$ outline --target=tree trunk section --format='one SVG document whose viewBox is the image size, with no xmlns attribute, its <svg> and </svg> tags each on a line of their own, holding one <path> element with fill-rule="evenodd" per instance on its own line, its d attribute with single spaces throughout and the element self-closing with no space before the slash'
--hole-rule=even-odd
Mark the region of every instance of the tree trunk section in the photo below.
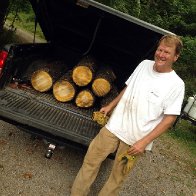
<svg viewBox="0 0 196 196">
<path fill-rule="evenodd" d="M 99 97 L 103 97 L 107 95 L 110 91 L 112 87 L 112 83 L 116 78 L 116 77 L 112 69 L 108 67 L 104 67 L 106 68 L 102 68 L 98 71 L 92 84 L 92 89 L 95 95 Z"/>
<path fill-rule="evenodd" d="M 89 57 L 85 57 L 73 68 L 72 77 L 72 78 L 76 85 L 81 86 L 79 87 L 87 86 L 93 79 L 94 73 L 96 69 L 96 67 L 95 63 L 93 59 Z"/>
<path fill-rule="evenodd" d="M 95 98 L 93 94 L 89 89 L 84 89 L 86 90 L 81 90 L 77 95 L 75 101 L 76 105 L 79 107 L 84 108 L 88 108 L 93 106 L 95 101 Z"/>
<path fill-rule="evenodd" d="M 34 70 L 32 74 L 30 73 L 32 87 L 36 90 L 40 92 L 45 92 L 49 91 L 52 87 L 55 81 L 66 72 L 66 67 L 63 62 L 56 61 L 52 62 L 50 62 L 40 61 L 40 60 L 35 62 L 31 65 L 32 69 L 31 71 Z"/>
<path fill-rule="evenodd" d="M 61 102 L 67 102 L 73 100 L 74 96 L 75 98 L 76 91 L 76 87 L 74 83 L 72 82 L 70 74 L 69 73 L 65 75 L 61 78 L 62 79 L 57 80 L 53 86 L 53 94 L 56 99 Z"/>
<path fill-rule="evenodd" d="M 45 92 L 51 89 L 53 84 L 53 79 L 48 70 L 41 69 L 36 71 L 32 74 L 31 81 L 31 83 L 34 89 L 40 92 Z"/>
</svg>

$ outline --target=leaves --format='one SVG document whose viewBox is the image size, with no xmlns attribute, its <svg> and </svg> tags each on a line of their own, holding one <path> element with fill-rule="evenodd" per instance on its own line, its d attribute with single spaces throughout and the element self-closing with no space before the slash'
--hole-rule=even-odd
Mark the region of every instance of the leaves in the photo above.
<svg viewBox="0 0 196 196">
<path fill-rule="evenodd" d="M 143 20 L 171 31 L 177 34 L 184 35 L 190 35 L 195 36 L 196 34 L 195 30 L 196 24 L 196 1 L 192 0 L 187 1 L 181 0 L 131 0 L 133 1 L 125 0 L 118 0 L 114 1 L 112 0 L 108 1 L 100 0 L 98 1 L 114 8 L 123 12 L 139 18 Z"/>
</svg>

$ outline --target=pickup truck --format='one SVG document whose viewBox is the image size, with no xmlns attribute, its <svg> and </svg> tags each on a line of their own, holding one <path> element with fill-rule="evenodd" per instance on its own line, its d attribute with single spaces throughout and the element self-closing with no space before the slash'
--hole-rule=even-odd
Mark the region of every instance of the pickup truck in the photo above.
<svg viewBox="0 0 196 196">
<path fill-rule="evenodd" d="M 93 107 L 87 108 L 79 108 L 72 102 L 64 103 L 56 101 L 51 91 L 45 93 L 41 93 L 32 88 L 28 74 L 29 70 L 34 69 L 34 62 L 41 59 L 59 61 L 70 68 L 74 67 L 80 60 L 83 56 L 91 55 L 96 59 L 103 64 L 109 64 L 112 68 L 116 76 L 115 85 L 119 91 L 124 87 L 124 83 L 136 67 L 139 62 L 147 58 L 152 59 L 157 42 L 162 35 L 171 33 L 163 29 L 118 11 L 92 0 L 30 0 L 38 22 L 47 41 L 46 43 L 10 44 L 1 49 L 0 54 L 0 119 L 17 126 L 21 130 L 25 131 L 35 136 L 40 137 L 48 141 L 48 146 L 45 157 L 50 158 L 56 145 L 70 145 L 77 148 L 86 149 L 91 141 L 100 130 L 100 126 L 92 120 L 92 113 L 100 109 L 100 105 L 96 103 Z"/>
</svg>

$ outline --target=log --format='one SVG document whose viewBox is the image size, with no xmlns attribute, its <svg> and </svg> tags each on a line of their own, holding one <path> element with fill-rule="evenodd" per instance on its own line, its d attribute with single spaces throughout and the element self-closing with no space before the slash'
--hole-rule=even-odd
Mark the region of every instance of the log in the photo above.
<svg viewBox="0 0 196 196">
<path fill-rule="evenodd" d="M 113 71 L 110 67 L 106 67 L 102 68 L 98 71 L 92 84 L 92 90 L 95 95 L 99 97 L 103 97 L 107 95 L 110 91 L 112 87 L 112 83 L 116 78 L 116 77 Z"/>
<path fill-rule="evenodd" d="M 93 106 L 95 101 L 95 97 L 92 92 L 88 89 L 83 89 L 85 90 L 82 90 L 78 93 L 76 97 L 75 102 L 78 107 L 84 108 L 88 108 Z"/>
<path fill-rule="evenodd" d="M 53 85 L 53 81 L 52 76 L 47 72 L 49 71 L 43 70 L 38 70 L 34 72 L 31 77 L 31 83 L 34 89 L 40 92 L 45 92 L 51 89 L 52 85 Z"/>
<path fill-rule="evenodd" d="M 45 92 L 51 89 L 54 83 L 63 73 L 67 69 L 62 62 L 57 61 L 53 62 L 36 61 L 33 65 L 33 66 L 37 69 L 32 71 L 34 72 L 30 74 L 30 78 L 32 87 L 36 90 L 40 92 Z"/>
<path fill-rule="evenodd" d="M 73 69 L 72 78 L 76 85 L 81 86 L 79 87 L 87 86 L 93 79 L 94 73 L 96 69 L 96 65 L 94 59 L 91 59 L 93 58 L 87 56 L 81 60 L 80 61 Z"/>
<path fill-rule="evenodd" d="M 67 102 L 73 100 L 74 96 L 75 98 L 76 91 L 76 87 L 72 80 L 71 79 L 71 75 L 68 73 L 67 73 L 58 80 L 57 80 L 53 86 L 53 94 L 56 99 L 61 102 Z"/>
</svg>

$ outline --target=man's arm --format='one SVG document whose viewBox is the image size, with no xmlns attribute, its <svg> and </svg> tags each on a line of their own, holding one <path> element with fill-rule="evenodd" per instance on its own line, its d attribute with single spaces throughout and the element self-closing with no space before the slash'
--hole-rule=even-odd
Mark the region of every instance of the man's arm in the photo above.
<svg viewBox="0 0 196 196">
<path fill-rule="evenodd" d="M 105 116 L 111 112 L 118 103 L 123 95 L 127 87 L 125 87 L 116 98 L 112 101 L 106 106 L 102 107 L 100 110 L 100 112 L 104 113 Z"/>
<path fill-rule="evenodd" d="M 147 145 L 153 141 L 153 140 L 157 138 L 162 134 L 168 130 L 168 128 L 170 128 L 175 121 L 177 117 L 176 115 L 165 115 L 161 122 L 147 135 L 143 138 L 138 141 L 134 144 L 130 148 L 128 151 L 128 154 L 132 155 L 136 155 L 140 154 L 144 152 Z"/>
</svg>

